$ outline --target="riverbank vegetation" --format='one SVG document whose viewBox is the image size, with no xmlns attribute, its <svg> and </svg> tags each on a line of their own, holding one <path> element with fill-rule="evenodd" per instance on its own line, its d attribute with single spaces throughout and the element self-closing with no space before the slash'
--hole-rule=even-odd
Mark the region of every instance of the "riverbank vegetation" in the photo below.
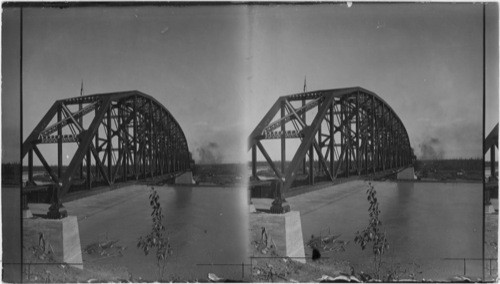
<svg viewBox="0 0 500 284">
<path fill-rule="evenodd" d="M 149 195 L 150 205 L 152 209 L 152 227 L 151 231 L 148 235 L 140 237 L 137 244 L 137 247 L 143 250 L 145 255 L 148 255 L 150 251 L 154 251 L 155 255 L 156 264 L 158 272 L 158 280 L 160 281 L 164 280 L 164 275 L 168 261 L 168 257 L 172 254 L 172 246 L 166 232 L 166 228 L 163 224 L 164 217 L 160 203 L 158 194 L 154 187 L 151 187 L 151 194 Z"/>
<path fill-rule="evenodd" d="M 356 232 L 356 236 L 354 242 L 360 245 L 363 251 L 369 244 L 372 244 L 373 260 L 373 269 L 374 267 L 373 275 L 375 279 L 381 279 L 380 271 L 382 263 L 382 258 L 384 254 L 389 247 L 389 242 L 386 233 L 381 231 L 382 222 L 378 219 L 381 212 L 376 194 L 376 191 L 372 184 L 368 182 L 367 198 L 370 205 L 368 209 L 369 215 L 369 225 L 361 232 Z M 391 279 L 383 279 L 381 280 L 387 281 Z"/>
<path fill-rule="evenodd" d="M 424 180 L 428 179 L 433 180 L 438 180 L 442 181 L 449 180 L 467 180 L 482 181 L 482 159 L 476 158 L 472 159 L 457 159 L 423 160 L 419 160 L 415 161 L 414 166 L 415 172 L 418 178 Z"/>
</svg>

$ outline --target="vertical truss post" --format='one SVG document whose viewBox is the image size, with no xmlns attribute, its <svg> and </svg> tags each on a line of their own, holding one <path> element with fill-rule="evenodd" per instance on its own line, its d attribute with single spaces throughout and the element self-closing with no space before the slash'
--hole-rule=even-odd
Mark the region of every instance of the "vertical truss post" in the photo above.
<svg viewBox="0 0 500 284">
<path fill-rule="evenodd" d="M 173 168 L 174 172 L 177 172 L 178 170 L 178 161 L 177 144 L 176 131 L 177 130 L 173 129 L 174 135 L 175 136 L 172 142 L 173 156 Z"/>
<path fill-rule="evenodd" d="M 365 125 L 363 134 L 364 154 L 364 173 L 367 174 L 369 174 L 368 173 L 369 153 L 368 152 L 369 134 L 371 130 L 369 123 L 367 111 L 365 109 L 365 112 L 363 118 L 363 124 Z"/>
<path fill-rule="evenodd" d="M 126 160 L 125 155 L 125 141 L 123 124 L 124 122 L 123 116 L 122 103 L 118 101 L 117 106 L 117 116 L 116 120 L 117 126 L 118 148 L 118 153 L 117 168 L 118 168 L 116 172 L 118 177 L 119 175 L 120 177 L 120 181 L 125 181 L 124 173 L 125 171 L 125 164 Z"/>
<path fill-rule="evenodd" d="M 165 111 L 164 118 L 164 122 L 165 124 L 163 130 L 164 139 L 163 140 L 164 153 L 163 158 L 163 166 L 166 173 L 169 173 L 168 168 L 168 115 Z"/>
<path fill-rule="evenodd" d="M 160 139 L 160 132 L 159 127 L 161 127 L 159 121 L 161 113 L 158 113 L 160 109 L 155 106 L 154 116 L 155 118 L 153 122 L 154 128 L 153 127 L 154 134 L 153 132 L 154 138 L 154 150 L 155 154 L 154 155 L 155 175 L 159 175 L 159 163 L 160 153 L 159 154 L 160 147 L 160 143 L 159 145 Z M 156 119 L 155 115 L 156 116 L 158 117 Z"/>
<path fill-rule="evenodd" d="M 252 177 L 255 179 L 257 179 L 256 171 L 257 153 L 256 148 L 256 144 L 252 145 Z"/>
<path fill-rule="evenodd" d="M 133 119 L 133 164 L 134 162 L 133 168 L 135 180 L 139 179 L 138 178 L 138 174 L 137 145 L 138 147 L 137 140 L 139 139 L 137 124 L 137 117 L 138 113 L 137 106 L 137 96 L 134 96 L 133 101 L 133 113 L 132 111 Z"/>
<path fill-rule="evenodd" d="M 275 198 L 270 209 L 271 213 L 276 214 L 280 214 L 288 212 L 290 212 L 290 207 L 289 205 L 286 201 L 283 194 L 283 181 L 281 180 L 273 180 L 271 183 L 271 187 L 275 188 L 274 189 L 275 194 Z"/>
<path fill-rule="evenodd" d="M 122 164 L 123 166 L 122 171 L 123 181 L 127 181 L 128 169 L 128 130 L 127 117 L 125 117 L 126 112 L 125 112 L 123 108 L 123 104 L 121 104 L 119 109 L 120 113 L 119 118 L 120 116 L 120 121 L 119 125 L 121 126 L 122 146 L 122 160 L 123 160 Z"/>
<path fill-rule="evenodd" d="M 88 150 L 87 149 L 86 162 L 86 187 L 89 191 L 90 190 L 92 181 L 91 170 L 91 153 L 90 146 Z"/>
<path fill-rule="evenodd" d="M 57 175 L 60 180 L 62 177 L 62 160 L 63 156 L 62 149 L 62 128 L 60 124 L 59 124 L 57 128 L 57 133 L 58 137 L 57 142 L 57 158 L 58 160 Z M 60 105 L 59 105 L 57 113 L 57 122 L 60 122 L 62 118 L 62 109 Z"/>
<path fill-rule="evenodd" d="M 107 111 L 107 150 L 106 148 L 107 153 L 106 155 L 108 160 L 107 163 L 107 172 L 108 178 L 111 183 L 113 183 L 114 179 L 112 175 L 112 130 L 111 126 L 112 120 L 111 121 L 112 111 L 112 106 L 111 103 Z"/>
<path fill-rule="evenodd" d="M 334 167 L 334 151 L 335 147 L 334 142 L 335 142 L 334 137 L 334 113 L 333 115 L 334 109 L 334 102 L 333 100 L 331 104 L 329 107 L 329 116 L 330 122 L 329 126 L 330 140 L 330 154 L 330 172 L 333 178 L 334 176 L 335 178 Z"/>
<path fill-rule="evenodd" d="M 304 174 L 308 173 L 306 171 L 306 159 L 305 156 L 302 162 L 302 166 L 303 174 Z M 306 120 L 306 112 L 303 112 L 301 116 L 302 116 L 302 119 L 305 125 L 307 125 Z M 306 103 L 306 100 L 304 99 L 302 99 L 302 107 L 305 107 Z"/>
<path fill-rule="evenodd" d="M 323 119 L 320 119 L 318 123 L 319 123 L 318 131 L 317 136 L 318 142 L 318 146 L 320 153 L 322 150 L 321 140 L 322 138 L 322 129 L 321 131 Z M 318 174 L 320 175 L 322 172 L 322 164 L 320 161 L 321 158 L 319 154 L 318 155 Z M 318 113 L 320 109 L 320 105 L 318 105 Z"/>
<path fill-rule="evenodd" d="M 141 153 L 142 163 L 142 168 L 141 166 L 142 172 L 142 176 L 143 178 L 147 178 L 147 150 L 146 148 L 148 147 L 147 144 L 148 143 L 147 138 L 147 120 L 144 114 L 141 120 L 142 120 L 142 134 L 143 136 L 141 137 L 142 143 L 141 147 L 142 149 Z"/>
<path fill-rule="evenodd" d="M 281 169 L 282 174 L 283 173 L 285 173 L 285 169 L 286 165 L 285 166 L 286 158 L 286 151 L 285 132 L 286 134 L 285 122 L 283 119 L 281 122 Z M 282 120 L 285 116 L 285 101 L 284 99 L 281 103 L 281 118 Z"/>
<path fill-rule="evenodd" d="M 396 129 L 396 133 L 397 135 L 395 139 L 396 141 L 396 165 L 398 168 L 401 164 L 400 158 L 401 156 L 400 137 L 399 129 Z"/>
<path fill-rule="evenodd" d="M 124 130 L 125 132 L 125 136 L 124 134 L 126 144 L 125 145 L 125 158 L 126 156 L 125 162 L 126 160 L 125 167 L 125 177 L 127 181 L 129 179 L 129 175 L 133 172 L 132 167 L 132 162 L 133 164 L 132 157 L 133 159 L 131 152 L 133 145 L 131 139 L 130 128 L 131 128 L 130 124 L 131 118 L 132 120 L 133 111 L 131 111 L 128 108 L 126 113 L 128 117 L 124 118 L 126 121 L 126 125 Z"/>
<path fill-rule="evenodd" d="M 156 113 L 156 107 L 152 102 L 152 111 L 151 116 L 152 114 L 152 120 L 151 124 L 152 126 L 151 130 L 152 140 L 152 145 L 151 149 L 152 149 L 151 161 L 152 169 L 152 177 L 156 176 L 157 170 L 157 132 L 156 117 L 155 119 Z"/>
<path fill-rule="evenodd" d="M 361 175 L 360 168 L 361 170 L 360 151 L 360 143 L 359 145 L 360 139 L 360 131 L 359 127 L 360 127 L 359 121 L 360 117 L 360 113 L 361 109 L 359 105 L 359 92 L 356 92 L 356 103 L 355 101 L 356 107 L 355 106 L 356 116 L 356 145 L 355 149 L 356 167 L 357 175 Z"/>
<path fill-rule="evenodd" d="M 395 167 L 394 158 L 395 149 L 394 140 L 393 121 L 392 112 L 389 112 L 389 134 L 391 135 L 388 135 L 389 143 L 389 168 L 392 169 Z"/>
<path fill-rule="evenodd" d="M 386 124 L 385 122 L 387 118 L 386 115 L 385 109 L 385 105 L 382 105 L 382 114 L 381 118 L 382 122 L 382 141 L 381 145 L 382 151 L 381 155 L 382 161 L 382 170 L 385 171 L 386 169 L 387 163 L 386 163 L 387 143 L 386 138 L 388 137 L 386 136 L 387 132 Z"/>
<path fill-rule="evenodd" d="M 170 122 L 170 116 L 167 115 L 166 122 L 166 128 L 167 136 L 166 147 L 167 149 L 166 154 L 167 172 L 171 173 L 171 155 L 172 157 L 171 150 L 171 134 L 170 127 L 171 129 Z"/>
<path fill-rule="evenodd" d="M 347 128 L 345 132 L 346 134 L 345 139 L 346 137 L 346 146 L 345 144 L 346 150 L 345 149 L 346 154 L 345 156 L 346 160 L 346 174 L 348 178 L 350 175 L 351 164 L 352 148 L 352 131 L 351 133 L 352 122 L 350 116 L 351 109 L 345 105 L 345 107 L 344 112 L 345 110 L 346 126 Z M 347 102 L 344 103 L 347 104 Z"/>
<path fill-rule="evenodd" d="M 490 171 L 492 179 L 493 180 L 495 176 L 496 166 L 496 160 L 495 149 L 495 145 L 492 145 L 490 149 Z"/>
<path fill-rule="evenodd" d="M 375 105 L 374 101 L 375 99 L 372 95 L 371 100 L 371 109 L 372 111 L 370 120 L 371 136 L 371 157 L 372 169 L 372 173 L 375 173 L 376 169 L 375 158 L 376 155 L 375 150 L 375 132 L 376 114 Z"/>
<path fill-rule="evenodd" d="M 80 173 L 80 179 L 83 179 L 84 166 L 83 159 L 82 162 L 80 164 L 80 169 L 79 167 Z M 83 130 L 83 116 L 82 116 L 78 118 L 77 122 L 81 127 Z M 79 105 L 79 111 L 83 110 L 82 109 L 82 104 L 81 102 L 77 105 Z M 88 187 L 88 178 L 87 176 L 86 183 L 87 189 Z M 82 95 L 82 91 L 81 94 L 79 95 Z"/>
<path fill-rule="evenodd" d="M 151 177 L 153 177 L 153 171 L 152 154 L 153 148 L 152 150 L 153 144 L 153 136 L 152 131 L 153 125 L 153 108 L 152 101 L 149 101 L 149 120 L 147 124 L 148 128 L 149 145 L 148 158 L 148 162 L 150 174 L 148 175 Z"/>
<path fill-rule="evenodd" d="M 345 110 L 344 103 L 345 102 L 341 101 L 339 102 L 340 106 L 340 113 L 339 115 L 340 119 L 339 123 L 340 133 L 340 140 L 341 150 L 344 154 L 343 159 L 345 161 L 342 161 L 342 155 L 340 156 L 339 161 L 339 166 L 342 166 L 341 165 L 347 170 L 346 163 L 347 165 L 347 148 L 346 137 L 345 133 L 347 128 L 346 127 L 347 122 L 345 116 Z M 336 168 L 339 169 L 339 167 Z"/>
<path fill-rule="evenodd" d="M 160 142 L 159 144 L 160 148 L 159 163 L 160 175 L 163 175 L 164 171 L 164 159 L 165 155 L 164 140 L 164 128 L 163 124 L 165 119 L 164 114 L 164 112 L 160 110 L 160 123 L 161 129 L 159 133 L 160 138 Z"/>
<path fill-rule="evenodd" d="M 314 185 L 314 148 L 313 143 L 311 143 L 309 151 L 309 183 L 310 185 Z"/>
<path fill-rule="evenodd" d="M 382 140 L 383 128 L 382 124 L 383 116 L 383 109 L 380 109 L 380 104 L 378 104 L 377 107 L 377 118 L 376 122 L 377 144 L 377 170 L 380 170 L 382 167 L 382 155 L 383 149 Z M 380 115 L 378 115 L 379 110 L 380 111 Z"/>
<path fill-rule="evenodd" d="M 29 184 L 33 184 L 33 151 L 31 148 L 28 152 L 28 182 Z"/>
<path fill-rule="evenodd" d="M 98 161 L 99 157 L 100 150 L 99 143 L 99 129 L 97 129 L 95 137 L 95 148 L 97 153 L 97 157 L 95 157 L 95 179 L 98 183 L 101 179 L 100 174 Z M 96 111 L 94 112 L 97 112 L 97 108 Z"/>
</svg>

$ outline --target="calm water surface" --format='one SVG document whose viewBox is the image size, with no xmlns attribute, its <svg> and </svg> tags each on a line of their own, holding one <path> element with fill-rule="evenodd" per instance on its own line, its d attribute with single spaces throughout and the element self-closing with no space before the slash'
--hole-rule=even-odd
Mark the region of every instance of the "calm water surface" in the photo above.
<svg viewBox="0 0 500 284">
<path fill-rule="evenodd" d="M 166 279 L 190 280 L 201 279 L 207 280 L 207 273 L 212 272 L 221 277 L 241 280 L 248 278 L 250 270 L 246 268 L 245 274 L 242 279 L 242 273 L 241 262 L 248 263 L 247 242 L 248 204 L 246 200 L 246 191 L 233 188 L 203 187 L 168 187 L 155 187 L 159 195 L 162 208 L 166 219 L 164 224 L 168 230 L 173 249 L 173 253 L 167 266 Z M 107 234 L 110 239 L 118 239 L 120 245 L 128 246 L 122 257 L 105 258 L 95 263 L 111 264 L 126 267 L 136 280 L 140 278 L 151 281 L 158 279 L 154 255 L 145 256 L 142 250 L 136 248 L 138 237 L 147 235 L 151 229 L 151 211 L 148 198 L 150 191 L 145 187 L 143 190 L 133 190 L 126 193 L 130 195 L 122 201 L 116 200 L 109 201 L 111 209 L 97 213 L 92 216 L 79 220 L 80 234 L 82 248 Z M 86 205 L 68 203 L 66 207 L 80 208 L 84 209 Z M 108 201 L 102 201 L 101 208 L 105 208 Z M 75 212 L 80 217 L 81 213 Z"/>
<path fill-rule="evenodd" d="M 381 212 L 382 229 L 387 231 L 390 244 L 390 249 L 387 254 L 389 262 L 404 264 L 414 269 L 418 278 L 446 279 L 450 276 L 463 274 L 463 260 L 443 260 L 447 258 L 482 258 L 482 184 L 468 183 L 414 183 L 374 182 Z M 330 252 L 327 256 L 351 261 L 361 271 L 371 260 L 372 253 L 368 247 L 364 252 L 353 242 L 356 231 L 362 231 L 368 224 L 368 202 L 366 198 L 366 184 L 348 189 L 333 202 L 327 206 L 305 208 L 301 210 L 303 234 L 304 240 L 308 240 L 313 234 L 318 235 L 328 227 L 335 234 L 342 233 L 341 239 L 351 241 L 345 252 Z M 467 275 L 481 276 L 481 261 L 470 261 L 466 263 Z"/>
</svg>

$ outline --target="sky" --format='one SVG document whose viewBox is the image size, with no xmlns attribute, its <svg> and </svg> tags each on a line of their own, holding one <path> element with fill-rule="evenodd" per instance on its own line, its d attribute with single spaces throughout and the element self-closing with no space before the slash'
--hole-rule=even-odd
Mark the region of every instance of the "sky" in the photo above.
<svg viewBox="0 0 500 284">
<path fill-rule="evenodd" d="M 330 89 L 359 86 L 376 93 L 390 105 L 405 125 L 418 158 L 421 153 L 421 145 L 437 139 L 436 148 L 447 158 L 482 157 L 482 6 L 478 4 L 354 4 L 350 7 L 344 4 L 298 5 L 270 5 L 166 6 L 35 8 L 24 8 L 23 35 L 23 61 L 22 134 L 25 139 L 55 100 L 79 96 L 82 80 L 85 94 L 137 90 L 154 97 L 168 109 L 179 123 L 187 138 L 189 148 L 196 162 L 200 162 L 208 151 L 221 162 L 236 162 L 248 160 L 245 143 L 250 133 L 278 97 L 302 91 L 305 76 L 308 90 Z M 19 161 L 19 71 L 19 10 L 7 7 L 2 15 L 2 162 Z M 490 3 L 487 10 L 487 89 L 486 128 L 487 133 L 498 121 L 498 5 Z M 49 164 L 56 164 L 55 155 L 47 155 Z M 270 153 L 273 158 L 278 158 L 277 150 Z"/>
<path fill-rule="evenodd" d="M 82 80 L 85 94 L 137 90 L 152 96 L 165 106 L 179 123 L 187 138 L 189 148 L 196 160 L 200 160 L 200 151 L 209 146 L 221 162 L 234 162 L 240 159 L 245 137 L 239 118 L 242 106 L 242 65 L 244 45 L 244 24 L 241 20 L 243 7 L 126 7 L 88 8 L 79 7 L 66 9 L 50 8 L 25 8 L 23 28 L 24 49 L 23 56 L 23 136 L 27 137 L 38 122 L 56 100 L 79 96 Z M 18 83 L 13 86 L 4 86 L 3 93 L 7 96 L 18 96 Z M 51 147 L 55 155 L 46 155 L 49 164 L 56 163 L 55 147 Z M 6 113 L 3 122 L 4 129 L 13 122 Z M 16 56 L 4 53 L 4 58 L 11 58 Z M 10 158 L 4 150 L 3 158 Z M 19 52 L 12 48 L 13 55 Z M 19 113 L 13 112 L 13 118 Z M 4 18 L 4 23 L 11 19 Z M 11 44 L 4 41 L 4 46 Z"/>
<path fill-rule="evenodd" d="M 307 91 L 359 86 L 374 92 L 387 102 L 401 119 L 409 135 L 411 144 L 418 158 L 423 156 L 422 148 L 431 143 L 434 151 L 444 158 L 480 158 L 482 154 L 482 72 L 482 6 L 477 4 L 360 4 L 355 3 L 350 7 L 344 4 L 303 6 L 283 5 L 268 7 L 253 7 L 249 14 L 249 24 L 253 31 L 248 50 L 252 61 L 249 94 L 246 98 L 246 117 L 251 117 L 254 128 L 279 96 L 300 92 L 307 76 Z M 487 21 L 487 120 L 486 127 L 488 133 L 498 121 L 498 22 L 497 5 L 488 4 Z M 279 160 L 279 142 L 264 144 L 273 159 Z M 287 150 L 287 159 L 291 160 L 295 152 Z M 264 158 L 259 154 L 259 161 Z"/>
</svg>

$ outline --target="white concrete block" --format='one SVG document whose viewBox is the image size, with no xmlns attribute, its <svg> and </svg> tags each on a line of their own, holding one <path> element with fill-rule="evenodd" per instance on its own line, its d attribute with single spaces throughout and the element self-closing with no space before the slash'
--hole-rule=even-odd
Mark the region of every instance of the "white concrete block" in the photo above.
<svg viewBox="0 0 500 284">
<path fill-rule="evenodd" d="M 300 212 L 296 211 L 292 211 L 282 214 L 256 213 L 250 213 L 250 221 L 251 241 L 260 241 L 262 236 L 262 228 L 265 228 L 269 239 L 276 247 L 276 252 L 280 255 L 290 257 L 299 262 L 306 263 L 300 216 Z"/>
<path fill-rule="evenodd" d="M 193 176 L 191 171 L 188 171 L 180 175 L 175 178 L 175 184 L 195 184 L 195 182 L 193 178 Z"/>
<path fill-rule="evenodd" d="M 65 218 L 56 220 L 52 219 L 36 218 L 23 220 L 23 245 L 27 247 L 36 246 L 40 245 L 41 235 L 45 246 L 45 251 L 52 250 L 56 261 L 67 263 L 72 266 L 83 270 L 83 264 L 77 217 L 75 216 L 69 216 Z"/>
<path fill-rule="evenodd" d="M 400 180 L 415 180 L 416 178 L 413 167 L 409 167 L 397 173 L 397 179 Z"/>
</svg>

